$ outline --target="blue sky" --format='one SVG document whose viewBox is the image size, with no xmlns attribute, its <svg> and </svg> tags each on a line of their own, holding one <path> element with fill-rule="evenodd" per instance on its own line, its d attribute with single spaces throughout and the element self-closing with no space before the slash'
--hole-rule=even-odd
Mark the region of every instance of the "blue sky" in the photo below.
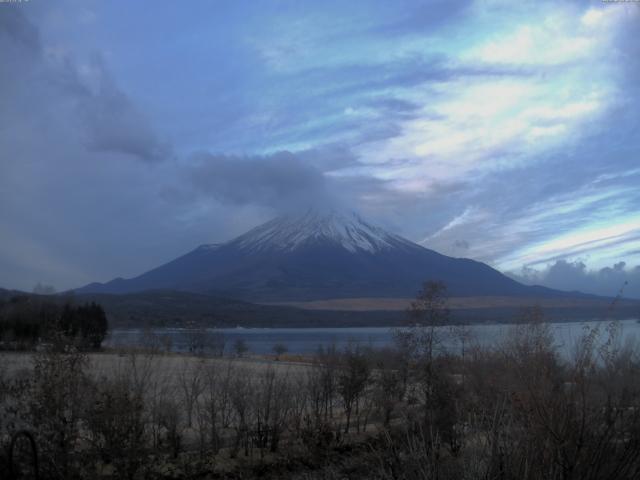
<svg viewBox="0 0 640 480">
<path fill-rule="evenodd" d="M 329 203 L 359 211 L 372 221 L 441 253 L 478 259 L 526 282 L 614 295 L 627 280 L 626 295 L 640 297 L 640 41 L 640 5 L 627 2 L 388 1 L 350 2 L 255 1 L 121 2 L 33 0 L 0 5 L 0 203 L 0 286 L 28 289 L 40 281 L 62 289 L 121 276 L 133 276 L 204 243 L 224 241 L 290 207 Z"/>
</svg>

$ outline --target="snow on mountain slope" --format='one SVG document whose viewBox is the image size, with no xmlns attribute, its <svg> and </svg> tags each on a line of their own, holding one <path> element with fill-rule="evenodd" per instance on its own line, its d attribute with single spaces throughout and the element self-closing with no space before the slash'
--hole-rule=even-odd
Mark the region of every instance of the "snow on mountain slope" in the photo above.
<svg viewBox="0 0 640 480">
<path fill-rule="evenodd" d="M 211 252 L 216 250 L 220 248 L 223 244 L 217 243 L 213 244 L 204 244 L 199 246 L 196 250 L 198 251 L 207 252 Z"/>
<path fill-rule="evenodd" d="M 81 292 L 126 293 L 157 289 L 169 289 L 203 293 L 217 292 L 229 297 L 255 301 L 278 301 L 365 297 L 412 297 L 425 280 L 440 280 L 446 283 L 451 294 L 459 296 L 510 295 L 528 296 L 554 294 L 538 287 L 525 287 L 488 266 L 472 260 L 447 257 L 418 245 L 370 224 L 356 214 L 322 210 L 310 210 L 303 214 L 278 217 L 226 243 L 203 245 L 176 259 L 131 279 L 117 279 L 105 284 L 91 284 L 77 291 Z"/>
<path fill-rule="evenodd" d="M 364 221 L 360 216 L 354 213 L 343 214 L 335 211 L 323 212 L 315 210 L 310 210 L 302 215 L 289 215 L 276 218 L 253 229 L 227 244 L 247 252 L 274 251 L 292 251 L 304 246 L 316 244 L 326 244 L 339 245 L 350 252 L 366 251 L 371 253 L 394 248 L 413 248 L 414 244 L 400 237 L 389 233 Z"/>
</svg>

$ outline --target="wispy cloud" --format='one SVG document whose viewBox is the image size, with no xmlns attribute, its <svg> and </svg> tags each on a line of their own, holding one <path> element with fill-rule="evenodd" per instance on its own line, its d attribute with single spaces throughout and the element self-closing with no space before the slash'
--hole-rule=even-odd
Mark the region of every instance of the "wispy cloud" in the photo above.
<svg viewBox="0 0 640 480">
<path fill-rule="evenodd" d="M 11 240 L 0 240 L 0 273 L 0 284 L 28 287 L 40 280 L 62 288 L 90 280 L 137 273 L 200 243 L 227 239 L 292 203 L 336 201 L 355 208 L 401 234 L 447 254 L 469 256 L 505 270 L 518 271 L 523 267 L 544 271 L 562 259 L 571 265 L 583 260 L 587 272 L 625 261 L 628 272 L 640 264 L 638 241 L 640 121 L 640 43 L 636 42 L 640 8 L 626 3 L 441 1 L 304 3 L 192 2 L 189 9 L 174 3 L 156 11 L 150 24 L 147 7 L 129 2 L 97 2 L 78 7 L 73 0 L 5 5 L 0 8 L 1 99 L 0 130 L 0 226 L 11 231 Z M 39 258 L 21 270 L 12 259 Z M 69 241 L 67 232 L 81 232 Z"/>
</svg>

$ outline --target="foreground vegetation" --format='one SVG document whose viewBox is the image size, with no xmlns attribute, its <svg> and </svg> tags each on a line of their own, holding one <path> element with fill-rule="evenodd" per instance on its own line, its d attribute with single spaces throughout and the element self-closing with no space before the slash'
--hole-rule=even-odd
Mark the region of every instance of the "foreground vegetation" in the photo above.
<svg viewBox="0 0 640 480">
<path fill-rule="evenodd" d="M 43 345 L 51 345 L 61 342 L 68 346 L 72 346 L 81 350 L 96 350 L 100 348 L 108 330 L 108 323 L 106 315 L 102 307 L 94 302 L 82 304 L 76 304 L 69 298 L 56 299 L 35 295 L 16 295 L 5 299 L 0 299 L 0 350 L 31 350 Z"/>
<path fill-rule="evenodd" d="M 33 458 L 27 435 L 14 435 L 25 430 L 35 439 L 41 478 L 248 478 L 511 479 L 635 479 L 640 472 L 640 360 L 632 346 L 620 347 L 615 323 L 603 331 L 586 330 L 571 361 L 561 361 L 546 324 L 532 323 L 515 327 L 505 342 L 493 349 L 476 349 L 464 332 L 453 331 L 460 341 L 457 353 L 439 351 L 440 339 L 430 327 L 416 327 L 399 332 L 395 350 L 375 351 L 353 348 L 320 351 L 305 365 L 161 355 L 156 352 L 90 355 L 74 349 L 58 349 L 21 356 L 22 365 L 5 365 L 0 378 L 0 477 L 9 479 L 9 446 L 14 438 L 13 463 L 18 478 L 32 478 Z"/>
<path fill-rule="evenodd" d="M 466 327 L 441 328 L 449 321 L 442 285 L 428 283 L 411 307 L 410 326 L 395 331 L 395 348 L 373 350 L 353 345 L 342 350 L 322 349 L 304 362 L 286 362 L 284 345 L 273 361 L 240 358 L 211 357 L 163 354 L 160 342 L 144 351 L 103 354 L 89 353 L 63 328 L 35 353 L 4 353 L 0 365 L 0 478 L 33 478 L 60 479 L 104 478 L 121 479 L 220 478 L 371 479 L 636 479 L 640 473 L 640 357 L 634 344 L 623 344 L 617 322 L 585 330 L 569 358 L 562 354 L 539 310 L 530 309 L 508 335 L 492 347 L 478 347 Z"/>
</svg>

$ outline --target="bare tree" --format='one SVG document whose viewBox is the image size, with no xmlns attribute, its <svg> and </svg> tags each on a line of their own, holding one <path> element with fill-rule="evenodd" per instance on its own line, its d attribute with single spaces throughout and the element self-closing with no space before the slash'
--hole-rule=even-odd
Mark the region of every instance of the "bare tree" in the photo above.
<svg viewBox="0 0 640 480">
<path fill-rule="evenodd" d="M 204 383 L 202 378 L 203 362 L 199 361 L 194 362 L 189 359 L 185 359 L 178 374 L 178 383 L 187 418 L 187 427 L 191 428 L 193 424 L 193 414 L 199 397 L 202 393 L 204 389 Z"/>
<path fill-rule="evenodd" d="M 338 390 L 342 399 L 346 417 L 345 433 L 349 432 L 352 414 L 355 408 L 357 416 L 360 405 L 360 400 L 370 379 L 371 369 L 367 359 L 357 348 L 346 350 L 343 355 L 343 360 L 344 364 L 338 374 Z"/>
<path fill-rule="evenodd" d="M 287 346 L 285 344 L 281 343 L 276 343 L 273 347 L 273 349 L 272 349 L 276 356 L 276 360 L 279 360 L 281 355 L 285 354 L 288 350 Z"/>
<path fill-rule="evenodd" d="M 234 350 L 235 352 L 238 357 L 243 357 L 249 350 L 249 348 L 245 340 L 241 338 L 238 338 L 234 343 Z"/>
<path fill-rule="evenodd" d="M 186 346 L 187 352 L 193 355 L 202 355 L 205 350 L 207 338 L 207 333 L 205 329 L 201 328 L 191 328 L 184 330 L 182 335 L 185 346 Z"/>
<path fill-rule="evenodd" d="M 244 448 L 245 457 L 249 455 L 250 444 L 249 439 L 249 432 L 254 403 L 252 400 L 252 395 L 254 388 L 252 377 L 247 371 L 238 369 L 235 376 L 231 379 L 230 388 L 230 401 L 235 416 L 233 426 L 236 430 L 236 434 L 233 446 L 231 452 L 231 458 L 236 457 L 241 447 Z"/>
<path fill-rule="evenodd" d="M 182 410 L 173 397 L 162 397 L 157 404 L 156 421 L 161 430 L 158 445 L 158 450 L 168 449 L 173 459 L 177 458 L 183 449 L 184 430 L 183 427 Z"/>
<path fill-rule="evenodd" d="M 448 308 L 448 298 L 446 285 L 438 281 L 427 281 L 423 286 L 412 303 L 408 311 L 410 323 L 409 340 L 414 352 L 425 360 L 427 364 L 431 364 L 436 350 L 442 344 L 442 333 L 439 332 L 439 328 L 448 324 L 450 320 L 450 312 Z"/>
<path fill-rule="evenodd" d="M 378 364 L 374 378 L 374 386 L 373 395 L 377 408 L 381 411 L 383 419 L 383 426 L 388 427 L 390 423 L 392 414 L 394 409 L 402 395 L 402 378 L 400 372 L 396 369 L 384 364 Z"/>
<path fill-rule="evenodd" d="M 28 408 L 29 421 L 38 433 L 38 444 L 45 462 L 43 466 L 50 476 L 60 478 L 70 478 L 77 475 L 77 466 L 74 460 L 81 438 L 81 420 L 87 405 L 89 382 L 87 374 L 87 357 L 70 347 L 66 352 L 48 351 L 34 355 L 33 373 L 30 390 L 24 392 Z"/>
<path fill-rule="evenodd" d="M 133 479 L 142 466 L 146 463 L 148 453 L 147 448 L 144 407 L 144 400 L 134 392 L 126 378 L 111 380 L 104 378 L 94 384 L 95 393 L 92 402 L 84 418 L 87 430 L 90 434 L 91 449 L 94 457 L 106 464 L 112 464 L 118 477 L 122 478 Z"/>
<path fill-rule="evenodd" d="M 223 357 L 226 345 L 226 339 L 224 333 L 218 330 L 208 331 L 206 339 L 206 344 L 209 350 L 214 357 Z"/>
</svg>

